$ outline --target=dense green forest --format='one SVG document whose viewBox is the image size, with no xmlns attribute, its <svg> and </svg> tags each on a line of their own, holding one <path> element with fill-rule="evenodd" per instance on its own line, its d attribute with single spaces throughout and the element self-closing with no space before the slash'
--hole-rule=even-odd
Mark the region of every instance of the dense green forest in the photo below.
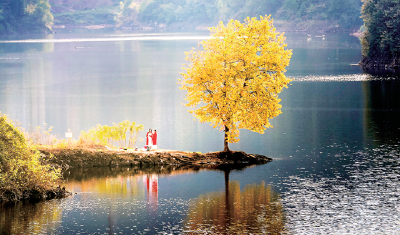
<svg viewBox="0 0 400 235">
<path fill-rule="evenodd" d="M 364 21 L 366 30 L 362 39 L 363 51 L 363 56 L 368 59 L 363 59 L 363 64 L 369 67 L 378 67 L 382 66 L 391 67 L 399 67 L 400 55 L 400 0 L 364 0 L 364 4 L 362 8 L 362 17 Z"/>
<path fill-rule="evenodd" d="M 0 0 L 0 33 L 11 33 L 34 32 L 42 32 L 49 31 L 53 22 L 53 16 L 50 11 L 50 7 L 49 0 Z"/>
<path fill-rule="evenodd" d="M 206 27 L 214 25 L 220 21 L 226 21 L 230 19 L 242 20 L 248 17 L 257 17 L 261 15 L 271 14 L 275 21 L 275 26 L 287 29 L 302 30 L 318 30 L 331 31 L 359 29 L 362 24 L 361 13 L 362 0 L 121 0 L 0 0 L 0 31 L 5 33 L 32 31 L 42 31 L 46 28 L 51 28 L 52 22 L 56 25 L 85 26 L 84 25 L 106 24 L 118 27 L 138 27 L 145 26 L 190 29 L 200 26 Z"/>
</svg>

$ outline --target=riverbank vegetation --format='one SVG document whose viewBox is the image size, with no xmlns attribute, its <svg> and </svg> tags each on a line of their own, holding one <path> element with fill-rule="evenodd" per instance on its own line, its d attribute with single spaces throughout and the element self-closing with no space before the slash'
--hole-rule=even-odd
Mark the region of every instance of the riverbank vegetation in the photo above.
<svg viewBox="0 0 400 235">
<path fill-rule="evenodd" d="M 99 124 L 95 127 L 89 130 L 88 132 L 82 131 L 78 141 L 78 145 L 100 145 L 105 146 L 114 147 L 114 143 L 118 143 L 118 146 L 124 148 L 135 148 L 141 130 L 143 130 L 144 126 L 140 124 L 137 125 L 135 122 L 130 122 L 129 119 L 118 124 L 114 123 L 113 122 L 113 126 L 101 125 Z"/>
<path fill-rule="evenodd" d="M 263 164 L 273 160 L 267 157 L 255 154 L 247 154 L 243 152 L 215 152 L 203 154 L 199 152 L 169 150 L 161 149 L 145 151 L 141 148 L 136 148 L 137 141 L 143 141 L 138 137 L 144 126 L 127 120 L 117 124 L 115 123 L 111 126 L 99 124 L 86 132 L 82 131 L 78 140 L 66 139 L 57 139 L 51 132 L 53 127 L 49 127 L 45 123 L 43 127 L 30 128 L 29 132 L 24 133 L 27 137 L 27 142 L 39 150 L 43 161 L 66 170 L 70 168 L 87 168 L 109 166 L 135 166 L 174 165 L 191 165 L 201 167 L 218 167 L 222 165 L 240 166 L 241 167 L 256 164 Z"/>
<path fill-rule="evenodd" d="M 261 16 L 259 20 L 255 18 L 247 18 L 243 24 L 238 21 L 231 20 L 226 26 L 222 23 L 210 29 L 211 33 L 211 38 L 200 43 L 204 50 L 186 52 L 186 60 L 190 62 L 182 75 L 184 79 L 180 81 L 183 90 L 187 90 L 186 100 L 189 102 L 185 105 L 196 109 L 190 111 L 201 122 L 210 122 L 212 126 L 225 132 L 224 143 L 224 151 L 229 152 L 228 143 L 234 143 L 239 141 L 239 129 L 246 129 L 263 134 L 266 128 L 273 127 L 268 120 L 277 116 L 281 113 L 278 95 L 288 84 L 291 80 L 284 75 L 292 54 L 291 50 L 287 50 L 283 34 L 276 33 L 270 18 Z"/>
<path fill-rule="evenodd" d="M 118 149 L 115 145 L 125 148 L 129 147 L 134 148 L 137 142 L 140 131 L 143 130 L 143 126 L 127 120 L 117 124 L 113 122 L 113 126 L 105 126 L 98 125 L 86 132 L 82 131 L 78 140 L 64 139 L 57 139 L 51 132 L 53 127 L 49 127 L 45 123 L 43 127 L 30 128 L 29 132 L 24 132 L 15 126 L 15 124 L 5 115 L 0 115 L 0 201 L 17 201 L 23 199 L 36 199 L 60 197 L 64 196 L 67 192 L 61 187 L 63 183 L 61 176 L 61 168 L 66 166 L 66 162 L 75 166 L 81 166 L 83 162 L 87 161 L 91 162 L 91 166 L 117 164 L 126 160 L 117 156 L 118 152 L 112 151 L 105 155 L 97 152 L 99 148 L 106 151 L 114 149 Z M 102 158 L 106 162 L 100 162 Z M 107 158 L 108 154 L 111 158 Z M 57 154 L 55 157 L 53 153 Z"/>
<path fill-rule="evenodd" d="M 17 201 L 23 199 L 33 199 L 50 198 L 64 196 L 65 190 L 60 187 L 62 182 L 59 168 L 43 163 L 42 155 L 33 146 L 29 145 L 24 135 L 19 129 L 15 127 L 13 122 L 4 115 L 0 115 L 0 201 Z"/>
<path fill-rule="evenodd" d="M 370 68 L 393 68 L 398 69 L 400 65 L 400 0 L 363 0 L 364 4 L 362 8 L 362 17 L 364 21 L 366 30 L 362 39 L 363 54 L 364 58 L 360 63 L 363 67 Z"/>
<path fill-rule="evenodd" d="M 112 149 L 127 148 L 135 148 L 138 141 L 143 141 L 139 136 L 140 132 L 143 130 L 144 126 L 128 120 L 126 120 L 120 123 L 115 123 L 111 126 L 99 124 L 87 131 L 81 131 L 79 138 L 76 141 L 71 138 L 63 139 L 58 138 L 54 135 L 50 134 L 53 128 L 51 125 L 49 128 L 45 122 L 43 127 L 31 127 L 25 134 L 28 141 L 34 146 L 38 148 L 71 149 L 83 149 L 108 148 Z"/>
</svg>

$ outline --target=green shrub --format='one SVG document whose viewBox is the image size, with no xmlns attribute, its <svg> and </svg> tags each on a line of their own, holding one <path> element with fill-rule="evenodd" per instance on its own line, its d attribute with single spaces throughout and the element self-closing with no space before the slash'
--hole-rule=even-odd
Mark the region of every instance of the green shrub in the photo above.
<svg viewBox="0 0 400 235">
<path fill-rule="evenodd" d="M 25 198 L 29 198 L 34 195 L 44 195 L 49 191 L 57 187 L 61 177 L 59 169 L 43 163 L 39 152 L 28 144 L 22 132 L 14 126 L 13 122 L 4 115 L 0 115 L 0 201 L 6 200 L 19 200 Z"/>
</svg>

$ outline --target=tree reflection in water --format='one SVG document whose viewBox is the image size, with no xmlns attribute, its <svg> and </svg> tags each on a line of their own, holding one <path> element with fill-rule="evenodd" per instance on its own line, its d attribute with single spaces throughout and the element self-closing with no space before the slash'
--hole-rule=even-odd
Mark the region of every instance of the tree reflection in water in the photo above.
<svg viewBox="0 0 400 235">
<path fill-rule="evenodd" d="M 242 192 L 240 189 L 240 183 L 236 181 L 229 181 L 229 171 L 225 170 L 225 192 L 215 192 L 199 196 L 191 206 L 184 227 L 185 234 L 283 234 L 285 225 L 283 208 L 280 202 L 279 194 L 271 190 L 271 187 L 263 182 L 259 185 L 254 184 L 250 185 L 246 185 Z"/>
<path fill-rule="evenodd" d="M 49 201 L 35 203 L 31 203 L 27 201 L 15 203 L 15 205 L 0 205 L 0 234 L 50 234 L 56 231 L 59 226 L 61 222 L 62 212 L 61 204 L 60 200 L 53 200 Z"/>
<path fill-rule="evenodd" d="M 141 232 L 148 234 L 156 234 L 160 232 L 176 234 L 222 234 L 278 234 L 282 232 L 284 227 L 283 211 L 278 194 L 273 192 L 270 187 L 262 183 L 258 185 L 247 185 L 241 193 L 239 182 L 229 180 L 229 173 L 231 169 L 222 169 L 212 165 L 203 170 L 223 170 L 225 174 L 225 192 L 217 192 L 205 195 L 195 199 L 166 198 L 167 186 L 161 184 L 161 189 L 165 190 L 159 199 L 159 176 L 192 174 L 203 169 L 199 167 L 179 166 L 144 168 L 118 168 L 80 169 L 76 172 L 66 172 L 67 188 L 78 193 L 68 198 L 35 203 L 20 202 L 10 206 L 0 205 L 0 234 L 85 234 L 108 233 L 137 234 Z"/>
</svg>

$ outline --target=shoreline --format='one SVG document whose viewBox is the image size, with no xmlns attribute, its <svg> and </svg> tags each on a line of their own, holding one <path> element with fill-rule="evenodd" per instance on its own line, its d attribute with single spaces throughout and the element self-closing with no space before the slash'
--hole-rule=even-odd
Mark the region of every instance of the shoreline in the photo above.
<svg viewBox="0 0 400 235">
<path fill-rule="evenodd" d="M 67 170 L 71 168 L 83 168 L 108 166 L 112 167 L 117 166 L 129 166 L 186 165 L 200 166 L 205 165 L 214 165 L 218 166 L 223 165 L 231 166 L 240 165 L 251 165 L 264 164 L 272 161 L 273 159 L 262 155 L 254 154 L 249 154 L 239 151 L 232 151 L 228 153 L 222 152 L 216 152 L 202 153 L 185 151 L 167 150 L 161 150 L 142 151 L 126 150 L 99 148 L 84 149 L 82 148 L 53 148 L 39 147 L 38 149 L 41 153 L 44 160 L 51 164 L 59 166 L 63 170 Z"/>
<path fill-rule="evenodd" d="M 371 69 L 376 68 L 382 68 L 399 69 L 400 67 L 400 59 L 398 58 L 391 58 L 383 56 L 370 58 L 370 57 L 363 56 L 362 60 L 359 63 L 359 65 L 365 68 Z"/>
<path fill-rule="evenodd" d="M 58 187 L 53 189 L 49 189 L 45 191 L 40 191 L 36 189 L 27 190 L 18 195 L 12 192 L 8 191 L 1 195 L 0 200 L 0 204 L 5 205 L 12 203 L 23 201 L 37 202 L 49 200 L 54 199 L 59 199 L 67 197 L 73 195 L 73 193 L 68 191 L 67 191 L 65 187 L 58 186 Z"/>
<path fill-rule="evenodd" d="M 99 24 L 84 23 L 78 24 L 70 24 L 66 22 L 60 22 L 53 25 L 51 30 L 58 29 L 75 28 L 98 29 L 111 28 L 121 30 L 139 30 L 143 31 L 156 30 L 184 30 L 209 31 L 208 27 L 213 27 L 217 25 L 217 22 L 212 23 L 208 24 L 192 24 L 186 25 L 182 23 L 173 23 L 168 25 L 166 24 L 153 25 L 144 23 L 138 23 L 130 26 L 126 26 L 120 27 L 115 24 L 106 23 L 106 22 Z M 348 33 L 353 36 L 360 37 L 364 34 L 353 27 L 348 29 L 340 28 L 333 24 L 320 23 L 316 22 L 309 22 L 309 25 L 297 25 L 293 22 L 289 21 L 275 20 L 276 24 L 274 26 L 278 32 L 284 32 L 307 33 L 315 32 L 322 33 Z"/>
<path fill-rule="evenodd" d="M 400 74 L 400 59 L 398 58 L 377 57 L 371 58 L 363 56 L 361 60 L 358 64 L 363 70 L 365 72 L 374 75 L 395 76 L 399 76 Z"/>
</svg>

